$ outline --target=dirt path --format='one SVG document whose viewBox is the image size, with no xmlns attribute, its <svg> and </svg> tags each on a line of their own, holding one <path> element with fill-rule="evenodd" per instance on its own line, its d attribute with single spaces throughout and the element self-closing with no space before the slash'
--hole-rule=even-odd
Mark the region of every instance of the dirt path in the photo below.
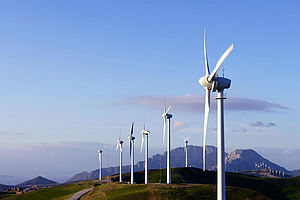
<svg viewBox="0 0 300 200">
<path fill-rule="evenodd" d="M 84 195 L 94 189 L 94 187 L 92 188 L 90 188 L 82 190 L 74 194 L 69 200 L 78 200 Z"/>
</svg>

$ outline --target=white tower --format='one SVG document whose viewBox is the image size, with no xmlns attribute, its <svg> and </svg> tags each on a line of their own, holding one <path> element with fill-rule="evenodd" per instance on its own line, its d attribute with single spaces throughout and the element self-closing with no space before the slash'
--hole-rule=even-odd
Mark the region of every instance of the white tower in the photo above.
<svg viewBox="0 0 300 200">
<path fill-rule="evenodd" d="M 141 151 L 142 153 L 143 144 L 145 139 L 145 184 L 148 184 L 148 137 L 150 133 L 150 131 L 145 129 L 145 124 L 143 124 L 143 130 L 141 131 L 142 135 Z M 146 136 L 146 140 L 145 138 Z"/>
<path fill-rule="evenodd" d="M 163 112 L 162 116 L 164 119 L 164 126 L 163 139 L 163 143 L 165 143 L 165 131 L 167 122 L 168 120 L 168 129 L 167 146 L 167 184 L 170 184 L 171 182 L 171 176 L 170 159 L 170 145 L 171 147 L 170 141 L 171 143 L 170 138 L 170 120 L 172 117 L 172 115 L 168 113 L 171 107 L 170 107 L 166 110 L 164 105 L 164 114 Z"/>
<path fill-rule="evenodd" d="M 204 129 L 203 152 L 203 170 L 205 170 L 205 152 L 206 148 L 205 147 L 207 127 L 208 116 L 210 107 L 210 92 L 218 92 L 215 98 L 217 101 L 217 138 L 218 142 L 217 163 L 217 200 L 226 200 L 225 181 L 225 166 L 224 153 L 225 155 L 224 148 L 224 99 L 227 99 L 223 95 L 224 89 L 229 89 L 231 82 L 231 80 L 226 78 L 217 76 L 217 72 L 223 62 L 233 49 L 233 44 L 225 51 L 218 61 L 212 73 L 210 73 L 207 56 L 206 49 L 206 37 L 204 31 L 204 55 L 205 59 L 206 75 L 200 78 L 199 82 L 206 90 L 205 110 L 204 125 Z"/>
<path fill-rule="evenodd" d="M 134 122 L 132 122 L 132 124 L 130 134 L 128 138 L 129 140 L 130 146 L 130 150 L 131 166 L 131 184 L 134 184 L 134 141 L 135 137 L 133 137 L 133 132 Z"/>
<path fill-rule="evenodd" d="M 122 182 L 122 147 L 123 141 L 120 140 L 120 137 L 119 137 L 117 142 L 116 151 L 119 147 L 120 149 L 120 167 L 119 178 L 119 182 Z"/>
<path fill-rule="evenodd" d="M 100 149 L 98 150 L 99 158 L 99 180 L 102 180 L 102 150 Z"/>
<path fill-rule="evenodd" d="M 188 138 L 187 136 L 184 140 L 184 144 L 185 158 L 186 156 L 185 163 L 185 167 L 188 167 L 188 148 L 187 150 L 188 142 Z"/>
</svg>

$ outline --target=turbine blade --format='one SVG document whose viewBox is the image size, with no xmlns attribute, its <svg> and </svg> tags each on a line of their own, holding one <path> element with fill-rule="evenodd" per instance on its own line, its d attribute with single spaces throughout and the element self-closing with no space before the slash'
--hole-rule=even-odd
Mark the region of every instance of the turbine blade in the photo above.
<svg viewBox="0 0 300 200">
<path fill-rule="evenodd" d="M 165 140 L 166 130 L 166 118 L 164 118 L 164 123 L 163 136 L 163 144 L 165 144 Z"/>
<path fill-rule="evenodd" d="M 116 151 L 117 150 L 119 146 L 119 142 L 116 147 Z"/>
<path fill-rule="evenodd" d="M 209 113 L 210 107 L 210 90 L 206 89 L 205 107 L 205 109 L 204 124 L 204 128 L 203 145 L 203 170 L 205 170 L 206 152 L 206 142 L 207 126 Z"/>
<path fill-rule="evenodd" d="M 141 149 L 141 153 L 142 151 L 144 140 L 144 136 L 146 135 L 142 134 L 142 138 Z"/>
<path fill-rule="evenodd" d="M 120 148 L 121 152 L 123 151 L 122 144 L 120 144 Z"/>
<path fill-rule="evenodd" d="M 234 46 L 232 43 L 229 48 L 225 51 L 218 61 L 216 65 L 216 66 L 211 74 L 208 79 L 208 81 L 214 80 L 213 79 L 217 72 L 219 68 L 228 55 L 230 54 L 234 47 Z"/>
<path fill-rule="evenodd" d="M 204 30 L 204 51 L 205 63 L 206 71 L 206 75 L 210 75 L 210 71 L 209 68 L 207 55 L 206 42 L 206 27 Z"/>
<path fill-rule="evenodd" d="M 171 108 L 171 107 L 170 105 L 165 113 L 167 114 Z"/>
<path fill-rule="evenodd" d="M 132 122 L 131 131 L 130 135 L 131 134 L 132 137 L 133 133 L 134 122 Z"/>
<path fill-rule="evenodd" d="M 165 114 L 166 112 L 165 99 L 165 98 L 164 96 L 164 101 L 163 110 Z"/>
</svg>

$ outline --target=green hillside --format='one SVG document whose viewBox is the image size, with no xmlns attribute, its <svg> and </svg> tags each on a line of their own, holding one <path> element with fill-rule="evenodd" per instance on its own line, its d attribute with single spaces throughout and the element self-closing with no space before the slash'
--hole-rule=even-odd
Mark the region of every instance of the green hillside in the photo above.
<svg viewBox="0 0 300 200">
<path fill-rule="evenodd" d="M 62 185 L 49 188 L 42 189 L 26 193 L 22 195 L 17 195 L 9 194 L 11 195 L 4 194 L 0 194 L 0 199 L 15 200 L 55 200 L 53 199 L 62 200 L 66 200 L 70 198 L 73 194 L 81 190 L 92 187 L 95 185 L 95 181 L 82 181 L 84 182 L 80 182 L 72 184 Z M 5 198 L 1 198 L 2 197 L 6 197 Z M 10 196 L 8 197 L 5 196 Z"/>
<path fill-rule="evenodd" d="M 216 189 L 215 185 L 207 184 L 201 185 L 203 184 L 173 184 L 169 185 L 163 184 L 153 184 L 153 183 L 146 185 L 142 184 L 138 185 L 120 184 L 114 183 L 110 183 L 104 188 L 99 187 L 89 193 L 82 198 L 82 200 L 92 200 L 96 199 L 119 200 L 126 199 L 135 200 L 158 199 L 163 199 L 194 200 L 194 199 L 201 200 L 216 199 Z M 248 199 L 256 199 L 260 200 L 269 199 L 268 197 L 258 192 L 243 188 L 229 187 L 227 189 L 227 199 L 235 200 Z"/>
<path fill-rule="evenodd" d="M 236 173 L 226 173 L 226 186 L 229 186 L 239 188 L 246 188 L 255 191 L 259 192 L 267 196 L 272 199 L 300 199 L 300 177 L 284 178 L 267 178 L 252 176 Z M 203 172 L 201 169 L 195 168 L 172 168 L 172 183 L 177 184 L 183 183 L 204 184 L 216 184 L 217 177 L 215 171 L 207 171 Z M 149 183 L 158 183 L 161 179 L 164 184 L 166 181 L 166 169 L 160 170 L 149 170 Z M 144 183 L 144 171 L 140 172 L 135 172 L 135 183 Z M 123 181 L 130 181 L 130 174 L 123 174 Z M 119 176 L 117 175 L 111 177 L 113 181 L 117 181 Z"/>
<path fill-rule="evenodd" d="M 169 185 L 163 184 L 158 184 L 159 180 L 166 181 L 166 169 L 149 171 L 149 180 L 150 184 L 146 185 L 142 184 L 144 180 L 144 172 L 135 172 L 135 182 L 140 184 L 131 185 L 124 183 L 118 183 L 118 175 L 109 177 L 111 180 L 116 182 L 99 185 L 95 184 L 99 181 L 86 181 L 72 184 L 57 186 L 47 189 L 43 189 L 27 193 L 22 196 L 17 196 L 13 195 L 6 199 L 26 199 L 30 200 L 41 199 L 67 199 L 77 192 L 83 189 L 90 188 L 96 185 L 95 189 L 84 196 L 81 200 L 104 199 L 129 199 L 133 200 L 150 199 L 177 199 L 181 200 L 190 199 L 216 199 L 216 172 L 208 171 L 204 172 L 196 168 L 172 168 L 172 178 L 173 184 Z M 264 178 L 234 173 L 226 173 L 226 191 L 228 200 L 253 199 L 276 199 L 280 200 L 289 199 L 300 199 L 300 177 L 286 178 Z M 123 174 L 124 181 L 129 181 L 129 174 Z"/>
</svg>

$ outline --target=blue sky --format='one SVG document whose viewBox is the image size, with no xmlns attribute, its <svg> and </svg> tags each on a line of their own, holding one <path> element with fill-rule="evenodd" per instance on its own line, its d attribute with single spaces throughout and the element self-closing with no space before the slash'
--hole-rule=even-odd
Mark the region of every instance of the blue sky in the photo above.
<svg viewBox="0 0 300 200">
<path fill-rule="evenodd" d="M 174 128 L 178 130 L 172 134 L 172 147 L 183 146 L 183 136 L 190 136 L 192 144 L 201 145 L 203 129 L 203 100 L 204 90 L 197 80 L 204 74 L 203 41 L 203 29 L 207 27 L 207 48 L 211 70 L 221 55 L 233 41 L 236 47 L 224 63 L 226 76 L 232 80 L 231 88 L 226 93 L 228 98 L 225 103 L 226 111 L 226 146 L 232 148 L 268 147 L 273 148 L 299 148 L 300 135 L 299 131 L 300 97 L 298 75 L 300 71 L 298 55 L 300 51 L 299 2 L 293 1 L 168 1 L 12 1 L 0 2 L 0 114 L 0 145 L 2 151 L 12 146 L 21 148 L 42 143 L 56 144 L 62 142 L 96 142 L 110 144 L 115 143 L 120 133 L 124 139 L 128 134 L 131 121 L 135 121 L 137 125 L 136 133 L 138 145 L 140 141 L 140 131 L 143 118 L 151 132 L 150 140 L 153 147 L 162 149 L 162 106 L 164 96 L 167 104 L 174 106 L 171 111 L 174 116 Z M 209 120 L 208 144 L 215 145 L 216 112 L 212 109 Z M 241 105 L 243 109 L 231 109 L 235 105 Z M 253 110 L 251 102 L 258 108 Z"/>
</svg>

